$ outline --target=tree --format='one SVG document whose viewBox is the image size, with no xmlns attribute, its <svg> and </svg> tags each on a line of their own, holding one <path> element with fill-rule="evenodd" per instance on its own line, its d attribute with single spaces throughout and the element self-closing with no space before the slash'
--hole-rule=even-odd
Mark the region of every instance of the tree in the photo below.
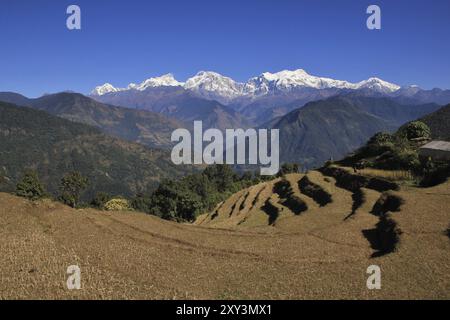
<svg viewBox="0 0 450 320">
<path fill-rule="evenodd" d="M 143 212 L 150 213 L 151 203 L 151 198 L 141 193 L 138 193 L 131 201 L 131 206 L 134 210 Z"/>
<path fill-rule="evenodd" d="M 232 188 L 234 182 L 238 180 L 238 176 L 236 174 L 229 165 L 223 164 L 216 164 L 208 167 L 202 173 L 207 176 L 210 181 L 216 186 L 219 192 L 223 192 Z"/>
<path fill-rule="evenodd" d="M 420 138 L 430 138 L 431 134 L 431 131 L 429 127 L 424 123 L 420 121 L 413 121 L 401 127 L 399 130 L 400 135 L 405 137 L 409 140 Z"/>
<path fill-rule="evenodd" d="M 74 208 L 78 206 L 81 193 L 85 190 L 88 185 L 88 179 L 84 177 L 78 172 L 73 172 L 68 174 L 62 178 L 61 183 L 60 190 L 61 194 L 59 198 L 62 202 Z"/>
<path fill-rule="evenodd" d="M 16 195 L 27 198 L 31 200 L 37 200 L 44 197 L 47 194 L 43 186 L 40 182 L 37 173 L 34 171 L 29 171 L 24 174 L 21 180 L 16 186 Z"/>
</svg>

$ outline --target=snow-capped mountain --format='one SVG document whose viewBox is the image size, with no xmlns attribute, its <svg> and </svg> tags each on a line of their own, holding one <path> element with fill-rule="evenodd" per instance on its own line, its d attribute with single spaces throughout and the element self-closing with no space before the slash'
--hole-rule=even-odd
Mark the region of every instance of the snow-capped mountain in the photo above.
<svg viewBox="0 0 450 320">
<path fill-rule="evenodd" d="M 139 84 L 131 83 L 125 88 L 117 88 L 110 84 L 111 83 L 106 83 L 101 86 L 97 86 L 91 93 L 91 95 L 96 96 L 101 96 L 110 93 L 131 90 L 136 90 L 143 91 L 147 89 L 152 87 L 177 86 L 182 86 L 185 84 L 177 81 L 171 73 L 157 77 L 153 77 L 145 80 Z"/>
<path fill-rule="evenodd" d="M 192 91 L 203 97 L 211 99 L 215 99 L 226 103 L 243 95 L 244 84 L 239 83 L 228 77 L 219 74 L 215 72 L 205 71 L 201 71 L 193 77 L 188 79 L 184 84 L 184 88 Z"/>
<path fill-rule="evenodd" d="M 132 83 L 126 88 L 117 88 L 108 83 L 97 87 L 90 94 L 100 96 L 110 93 L 131 90 L 136 90 L 143 91 L 150 87 L 179 86 L 191 91 L 202 97 L 209 99 L 214 99 L 224 103 L 228 103 L 234 99 L 243 97 L 251 99 L 269 94 L 284 93 L 303 88 L 314 89 L 349 89 L 353 90 L 364 89 L 369 89 L 376 92 L 388 94 L 399 90 L 400 86 L 374 77 L 357 83 L 352 83 L 347 81 L 315 76 L 308 74 L 304 69 L 292 70 L 286 70 L 275 73 L 266 72 L 256 77 L 251 78 L 245 83 L 241 83 L 215 72 L 207 71 L 201 71 L 194 76 L 188 79 L 184 83 L 176 80 L 171 73 L 158 77 L 150 78 L 139 84 Z"/>
<path fill-rule="evenodd" d="M 112 84 L 108 83 L 103 84 L 103 85 L 95 87 L 95 89 L 90 93 L 93 95 L 101 96 L 102 95 L 113 92 L 117 92 L 121 90 L 117 88 L 115 88 Z"/>
<path fill-rule="evenodd" d="M 307 88 L 321 89 L 330 88 L 345 88 L 352 89 L 355 85 L 346 81 L 336 80 L 328 78 L 323 78 L 310 75 L 302 69 L 292 71 L 286 70 L 275 73 L 266 72 L 256 77 L 251 78 L 246 84 L 244 90 L 247 94 L 262 95 L 266 94 L 275 90 L 284 91 L 289 91 L 293 89 L 302 87 Z"/>
<path fill-rule="evenodd" d="M 366 80 L 362 81 L 356 84 L 355 84 L 353 89 L 370 89 L 377 92 L 389 94 L 394 92 L 400 89 L 401 87 L 395 84 L 390 83 L 382 80 L 378 78 L 373 77 Z"/>
<path fill-rule="evenodd" d="M 264 73 L 257 77 L 251 78 L 245 85 L 244 91 L 246 94 L 263 95 L 276 90 L 284 92 L 288 92 L 294 89 L 301 88 L 326 89 L 334 88 L 339 89 L 351 89 L 356 90 L 365 88 L 384 93 L 390 93 L 398 90 L 400 86 L 382 80 L 377 78 L 371 78 L 357 83 L 353 83 L 346 81 L 314 76 L 310 75 L 302 69 L 292 71 L 286 70 L 273 74 L 268 72 Z"/>
</svg>

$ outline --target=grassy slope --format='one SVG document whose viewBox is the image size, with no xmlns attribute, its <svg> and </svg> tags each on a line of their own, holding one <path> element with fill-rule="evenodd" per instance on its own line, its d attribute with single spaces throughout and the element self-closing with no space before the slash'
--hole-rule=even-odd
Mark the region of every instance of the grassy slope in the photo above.
<svg viewBox="0 0 450 320">
<path fill-rule="evenodd" d="M 449 183 L 427 189 L 402 189 L 395 193 L 406 200 L 400 211 L 391 214 L 403 231 L 397 251 L 377 258 L 370 258 L 374 251 L 361 231 L 373 229 L 379 219 L 368 212 L 381 194 L 371 189 L 364 190 L 367 199 L 351 218 L 344 220 L 352 208 L 351 193 L 336 186 L 332 178 L 322 176 L 319 172 L 309 172 L 308 179 L 331 193 L 333 202 L 321 207 L 294 187 L 302 175 L 288 175 L 295 194 L 305 199 L 309 206 L 308 210 L 295 217 L 286 207 L 282 216 L 273 226 L 267 226 L 267 215 L 257 207 L 274 194 L 270 187 L 275 181 L 265 183 L 249 188 L 251 194 L 246 198 L 245 190 L 225 201 L 221 208 L 224 222 L 235 202 L 244 203 L 244 209 L 235 211 L 229 219 L 236 219 L 239 215 L 256 217 L 252 224 L 213 225 L 204 215 L 204 222 L 197 226 L 173 223 L 139 213 L 119 212 L 101 212 L 90 209 L 74 210 L 57 203 L 45 202 L 34 203 L 6 194 L 0 194 L 1 257 L 0 269 L 4 275 L 0 289 L 0 298 L 278 298 L 357 298 L 370 299 L 393 298 L 432 298 L 449 299 L 450 283 L 448 268 L 450 261 L 450 240 L 444 232 L 449 227 L 450 215 L 446 207 L 450 193 Z M 80 265 L 82 273 L 82 291 L 65 290 L 65 270 L 71 264 Z M 373 264 L 380 265 L 382 272 L 382 290 L 371 290 L 366 289 L 367 267 Z M 247 211 L 254 198 L 258 198 L 253 209 Z"/>
</svg>

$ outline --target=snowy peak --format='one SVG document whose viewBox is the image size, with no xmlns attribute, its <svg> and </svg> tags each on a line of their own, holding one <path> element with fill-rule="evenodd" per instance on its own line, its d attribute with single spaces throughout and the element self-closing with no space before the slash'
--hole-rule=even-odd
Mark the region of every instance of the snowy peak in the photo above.
<svg viewBox="0 0 450 320">
<path fill-rule="evenodd" d="M 247 82 L 246 89 L 249 93 L 264 94 L 271 90 L 289 91 L 293 89 L 302 87 L 307 88 L 323 89 L 328 88 L 353 88 L 352 84 L 346 81 L 336 80 L 328 78 L 323 78 L 311 75 L 301 68 L 297 70 L 285 70 L 275 73 L 266 72 L 257 77 L 252 78 Z"/>
<path fill-rule="evenodd" d="M 120 90 L 121 89 L 116 88 L 112 85 L 109 83 L 108 83 L 103 84 L 103 85 L 95 87 L 95 88 L 91 93 L 92 95 L 96 95 L 100 96 L 111 92 L 116 92 Z"/>
<path fill-rule="evenodd" d="M 366 80 L 360 82 L 356 84 L 356 89 L 360 89 L 367 88 L 378 92 L 387 93 L 391 93 L 400 89 L 400 86 L 385 81 L 375 77 L 373 77 Z"/>
<path fill-rule="evenodd" d="M 168 73 L 170 74 L 166 74 L 159 77 L 155 77 L 144 80 L 141 84 L 138 85 L 130 84 L 129 87 L 132 86 L 132 88 L 138 90 L 142 91 L 150 87 L 171 86 L 183 86 L 183 83 L 177 81 L 172 74 Z"/>
<path fill-rule="evenodd" d="M 103 95 L 108 93 L 129 90 L 136 90 L 143 91 L 150 87 L 173 86 L 179 86 L 191 91 L 205 98 L 217 100 L 224 103 L 228 103 L 234 99 L 241 97 L 251 98 L 278 92 L 289 92 L 293 90 L 300 90 L 306 88 L 319 89 L 326 89 L 330 88 L 358 90 L 359 89 L 367 89 L 382 93 L 388 94 L 396 91 L 400 89 L 398 85 L 373 77 L 363 81 L 356 83 L 311 75 L 301 68 L 296 70 L 285 70 L 275 73 L 266 72 L 256 77 L 251 78 L 245 83 L 241 83 L 215 72 L 209 71 L 201 71 L 191 78 L 187 79 L 185 83 L 177 81 L 172 74 L 167 74 L 157 77 L 150 78 L 139 84 L 130 83 L 127 88 L 117 88 L 108 83 L 95 88 L 92 92 L 93 95 Z"/>
<path fill-rule="evenodd" d="M 117 88 L 110 84 L 106 82 L 104 85 L 96 87 L 91 93 L 93 95 L 99 96 L 115 92 L 131 90 L 136 90 L 143 91 L 147 89 L 152 87 L 171 86 L 183 86 L 184 83 L 179 82 L 175 79 L 173 75 L 169 73 L 158 77 L 153 77 L 145 80 L 139 84 L 131 83 L 125 88 Z"/>
<path fill-rule="evenodd" d="M 243 84 L 239 83 L 228 77 L 222 75 L 218 73 L 209 71 L 200 71 L 193 77 L 187 80 L 184 86 L 185 89 L 191 90 L 199 94 L 208 96 L 222 101 L 226 101 L 231 99 L 236 98 L 242 95 Z"/>
</svg>

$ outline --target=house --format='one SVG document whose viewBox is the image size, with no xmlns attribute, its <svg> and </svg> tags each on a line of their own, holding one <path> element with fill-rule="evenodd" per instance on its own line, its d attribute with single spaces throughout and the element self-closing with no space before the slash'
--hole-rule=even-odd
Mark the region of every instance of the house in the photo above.
<svg viewBox="0 0 450 320">
<path fill-rule="evenodd" d="M 439 161 L 450 161 L 450 142 L 444 141 L 432 141 L 428 143 L 419 148 L 419 156 L 423 158 L 430 158 L 430 156 L 432 160 Z"/>
</svg>

